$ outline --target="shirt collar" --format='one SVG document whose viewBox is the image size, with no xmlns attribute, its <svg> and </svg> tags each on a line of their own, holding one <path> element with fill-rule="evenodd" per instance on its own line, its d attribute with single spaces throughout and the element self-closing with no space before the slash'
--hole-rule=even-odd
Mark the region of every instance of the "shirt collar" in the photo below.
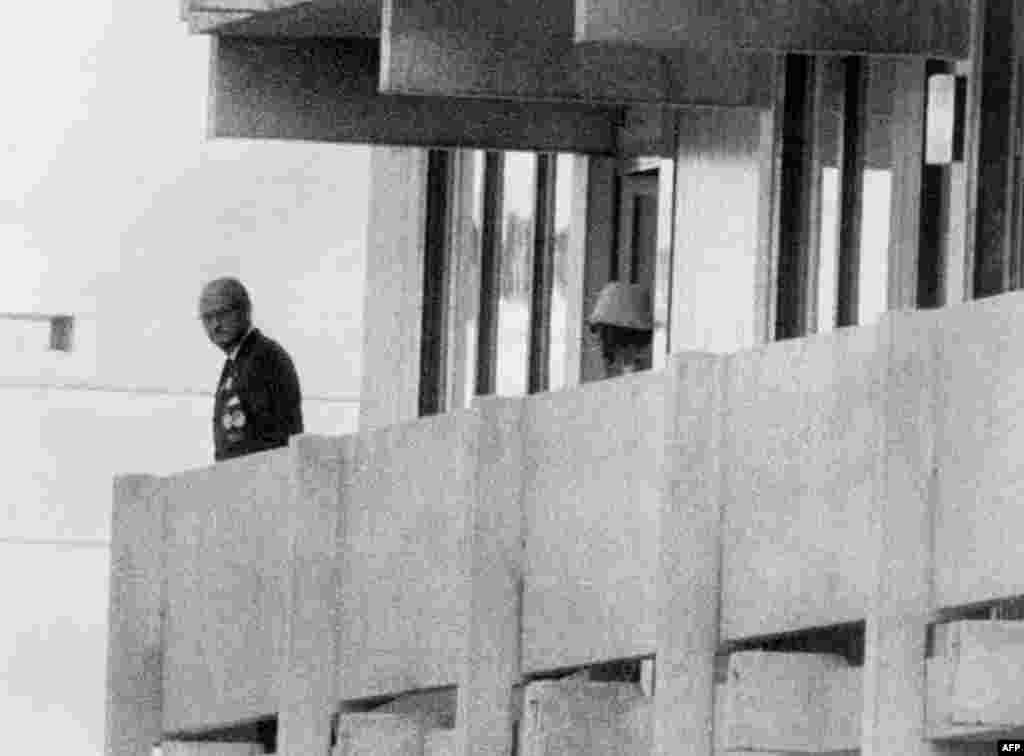
<svg viewBox="0 0 1024 756">
<path fill-rule="evenodd" d="M 243 336 L 239 341 L 237 345 L 229 352 L 228 357 L 229 360 L 234 360 L 236 357 L 242 346 L 251 333 L 253 332 L 254 328 L 250 327 L 248 331 Z"/>
</svg>

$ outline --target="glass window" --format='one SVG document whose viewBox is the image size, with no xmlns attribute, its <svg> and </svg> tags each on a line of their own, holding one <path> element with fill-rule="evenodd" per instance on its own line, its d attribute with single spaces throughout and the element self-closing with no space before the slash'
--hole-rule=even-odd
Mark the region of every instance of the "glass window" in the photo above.
<svg viewBox="0 0 1024 756">
<path fill-rule="evenodd" d="M 427 230 L 424 281 L 424 367 L 421 371 L 421 415 L 444 392 L 444 410 L 470 407 L 475 396 L 493 394 L 512 396 L 562 387 L 572 382 L 569 339 L 578 331 L 572 320 L 580 316 L 571 303 L 571 270 L 580 276 L 584 265 L 569 256 L 582 254 L 582 245 L 571 243 L 576 155 L 468 150 L 450 153 L 446 163 L 432 153 L 428 175 Z M 446 364 L 440 367 L 427 361 L 442 354 Z M 439 250 L 439 240 L 444 240 L 444 255 Z M 438 225 L 443 217 L 445 231 Z"/>
<path fill-rule="evenodd" d="M 501 220 L 500 259 L 500 290 L 498 303 L 495 394 L 504 395 L 520 395 L 527 392 L 528 363 L 530 351 L 530 328 L 535 222 L 535 201 L 537 166 L 537 157 L 534 153 L 510 152 L 505 154 L 502 200 L 499 216 Z"/>
<path fill-rule="evenodd" d="M 949 161 L 958 153 L 955 114 L 958 109 L 958 83 L 932 62 L 928 63 L 929 78 L 912 63 L 891 59 L 789 55 L 781 127 L 782 153 L 776 322 L 776 339 L 850 325 L 871 323 L 889 308 L 901 306 L 933 307 L 942 302 L 946 262 L 952 250 L 954 224 L 947 210 L 951 194 Z M 917 217 L 919 244 L 910 245 L 911 233 L 904 239 L 891 239 L 893 225 Z M 927 95 L 925 113 L 915 104 L 915 95 Z M 911 189 L 920 180 L 921 194 Z M 892 256 L 902 259 L 894 270 Z"/>
<path fill-rule="evenodd" d="M 574 179 L 574 156 L 568 152 L 556 156 L 554 183 L 554 214 L 551 247 L 551 299 L 550 303 L 549 390 L 557 390 L 568 385 L 567 361 L 569 349 L 568 339 L 570 334 L 569 311 L 570 232 L 571 228 Z"/>
</svg>

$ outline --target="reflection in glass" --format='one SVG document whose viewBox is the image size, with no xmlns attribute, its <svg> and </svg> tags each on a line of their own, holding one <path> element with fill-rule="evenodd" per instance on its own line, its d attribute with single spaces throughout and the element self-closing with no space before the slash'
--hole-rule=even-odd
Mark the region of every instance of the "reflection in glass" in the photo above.
<svg viewBox="0 0 1024 756">
<path fill-rule="evenodd" d="M 463 152 L 465 189 L 459 192 L 460 202 L 455 219 L 453 242 L 455 253 L 452 317 L 453 328 L 451 357 L 453 374 L 451 384 L 454 390 L 451 405 L 452 409 L 469 407 L 475 393 L 476 368 L 480 311 L 480 295 L 483 217 L 484 209 L 484 177 L 485 155 L 483 151 L 475 150 Z"/>
<path fill-rule="evenodd" d="M 570 153 L 561 153 L 556 156 L 554 219 L 552 239 L 552 294 L 551 298 L 549 368 L 549 390 L 556 390 L 567 386 L 568 326 L 568 303 L 569 247 L 573 192 L 573 175 L 574 155 Z"/>
<path fill-rule="evenodd" d="M 865 169 L 863 175 L 862 218 L 859 281 L 858 324 L 868 324 L 874 321 L 887 309 L 888 290 L 888 263 L 890 212 L 892 188 L 892 171 L 880 169 Z"/>
<path fill-rule="evenodd" d="M 530 324 L 530 305 L 535 224 L 536 154 L 524 152 L 506 152 L 505 160 L 500 223 L 501 229 L 499 256 L 501 272 L 498 312 L 496 362 L 496 393 L 502 395 L 519 395 L 527 393 L 527 385 Z"/>
<path fill-rule="evenodd" d="M 826 332 L 835 328 L 837 306 L 838 269 L 840 204 L 840 171 L 837 167 L 827 166 L 821 170 L 819 262 L 818 276 L 819 286 L 817 309 L 817 332 Z"/>
<path fill-rule="evenodd" d="M 818 273 L 817 312 L 817 332 L 829 331 L 835 328 L 838 303 L 841 208 L 845 84 L 842 59 L 828 58 L 820 61 L 818 88 L 820 114 L 818 118 L 816 139 L 818 147 L 819 170 L 817 244 Z"/>
<path fill-rule="evenodd" d="M 956 91 L 956 77 L 951 74 L 934 74 L 927 79 L 926 145 L 925 163 L 931 165 L 950 164 L 954 158 L 955 95 Z"/>
</svg>

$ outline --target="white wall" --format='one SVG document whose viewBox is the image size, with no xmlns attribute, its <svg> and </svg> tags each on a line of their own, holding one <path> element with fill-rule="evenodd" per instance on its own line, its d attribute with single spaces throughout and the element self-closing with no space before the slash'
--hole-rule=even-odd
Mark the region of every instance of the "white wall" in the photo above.
<svg viewBox="0 0 1024 756">
<path fill-rule="evenodd" d="M 104 674 L 111 477 L 120 472 L 165 473 L 210 462 L 210 392 L 224 357 L 207 342 L 195 314 L 200 285 L 216 275 L 239 275 L 252 289 L 257 324 L 292 352 L 303 384 L 307 430 L 334 434 L 356 428 L 369 154 L 364 148 L 292 143 L 205 142 L 207 39 L 187 36 L 174 4 L 102 0 L 57 9 L 24 3 L 4 15 L 10 33 L 0 51 L 0 67 L 19 72 L 5 89 L 0 145 L 5 157 L 0 183 L 0 242 L 5 262 L 0 281 L 0 312 L 68 313 L 76 316 L 75 352 L 59 354 L 17 345 L 0 331 L 0 412 L 5 420 L 0 449 L 5 462 L 0 522 L 0 711 L 10 752 L 100 754 L 103 741 Z"/>
</svg>

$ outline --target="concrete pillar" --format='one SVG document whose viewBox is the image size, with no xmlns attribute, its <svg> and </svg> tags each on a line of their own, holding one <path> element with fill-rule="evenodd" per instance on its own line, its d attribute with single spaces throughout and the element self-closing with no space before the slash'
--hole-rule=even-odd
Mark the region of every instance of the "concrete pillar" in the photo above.
<svg viewBox="0 0 1024 756">
<path fill-rule="evenodd" d="M 111 565 L 106 697 L 106 734 L 105 755 L 110 756 L 150 756 L 152 748 L 161 740 L 163 716 L 163 641 L 162 637 L 163 561 L 165 542 L 164 510 L 160 478 L 148 475 L 119 476 L 114 482 L 111 536 Z"/>
<path fill-rule="evenodd" d="M 714 749 L 714 661 L 719 641 L 721 580 L 720 559 L 721 548 L 722 476 L 720 464 L 724 376 L 728 359 L 705 355 L 685 355 L 672 358 L 668 372 L 674 386 L 666 432 L 666 475 L 660 525 L 659 609 L 653 756 L 712 756 Z"/>
<path fill-rule="evenodd" d="M 293 463 L 288 541 L 286 592 L 286 637 L 285 668 L 279 671 L 282 695 L 278 726 L 278 753 L 284 756 L 306 756 L 310 754 L 326 754 L 330 751 L 331 721 L 337 705 L 337 688 L 340 578 L 338 553 L 339 531 L 342 519 L 341 482 L 348 460 L 353 459 L 353 437 L 332 438 L 303 435 L 292 439 L 290 447 Z"/>
<path fill-rule="evenodd" d="M 416 418 L 418 414 L 423 275 L 423 255 L 426 215 L 426 182 L 428 151 L 423 149 L 377 147 L 373 149 L 371 160 L 371 196 L 368 226 L 364 321 L 368 327 L 364 328 L 360 429 L 365 430 L 396 424 Z"/>
<path fill-rule="evenodd" d="M 468 620 L 463 661 L 459 672 L 456 729 L 456 751 L 459 756 L 506 756 L 512 753 L 515 711 L 514 688 L 520 677 L 520 658 L 523 544 L 522 488 L 525 459 L 521 426 L 522 400 L 491 399 L 479 401 L 480 425 L 477 489 L 469 516 L 465 600 L 468 605 Z"/>
<path fill-rule="evenodd" d="M 922 313 L 894 312 L 884 316 L 881 327 L 887 329 L 891 356 L 885 397 L 886 437 L 876 474 L 882 478 L 875 516 L 875 578 L 873 596 L 866 623 L 861 756 L 938 756 L 940 748 L 924 739 L 926 686 L 925 671 L 926 634 L 932 608 L 931 581 L 933 540 L 934 536 L 932 490 L 934 485 L 935 415 L 940 409 L 936 387 L 941 363 L 934 317 Z"/>
</svg>

